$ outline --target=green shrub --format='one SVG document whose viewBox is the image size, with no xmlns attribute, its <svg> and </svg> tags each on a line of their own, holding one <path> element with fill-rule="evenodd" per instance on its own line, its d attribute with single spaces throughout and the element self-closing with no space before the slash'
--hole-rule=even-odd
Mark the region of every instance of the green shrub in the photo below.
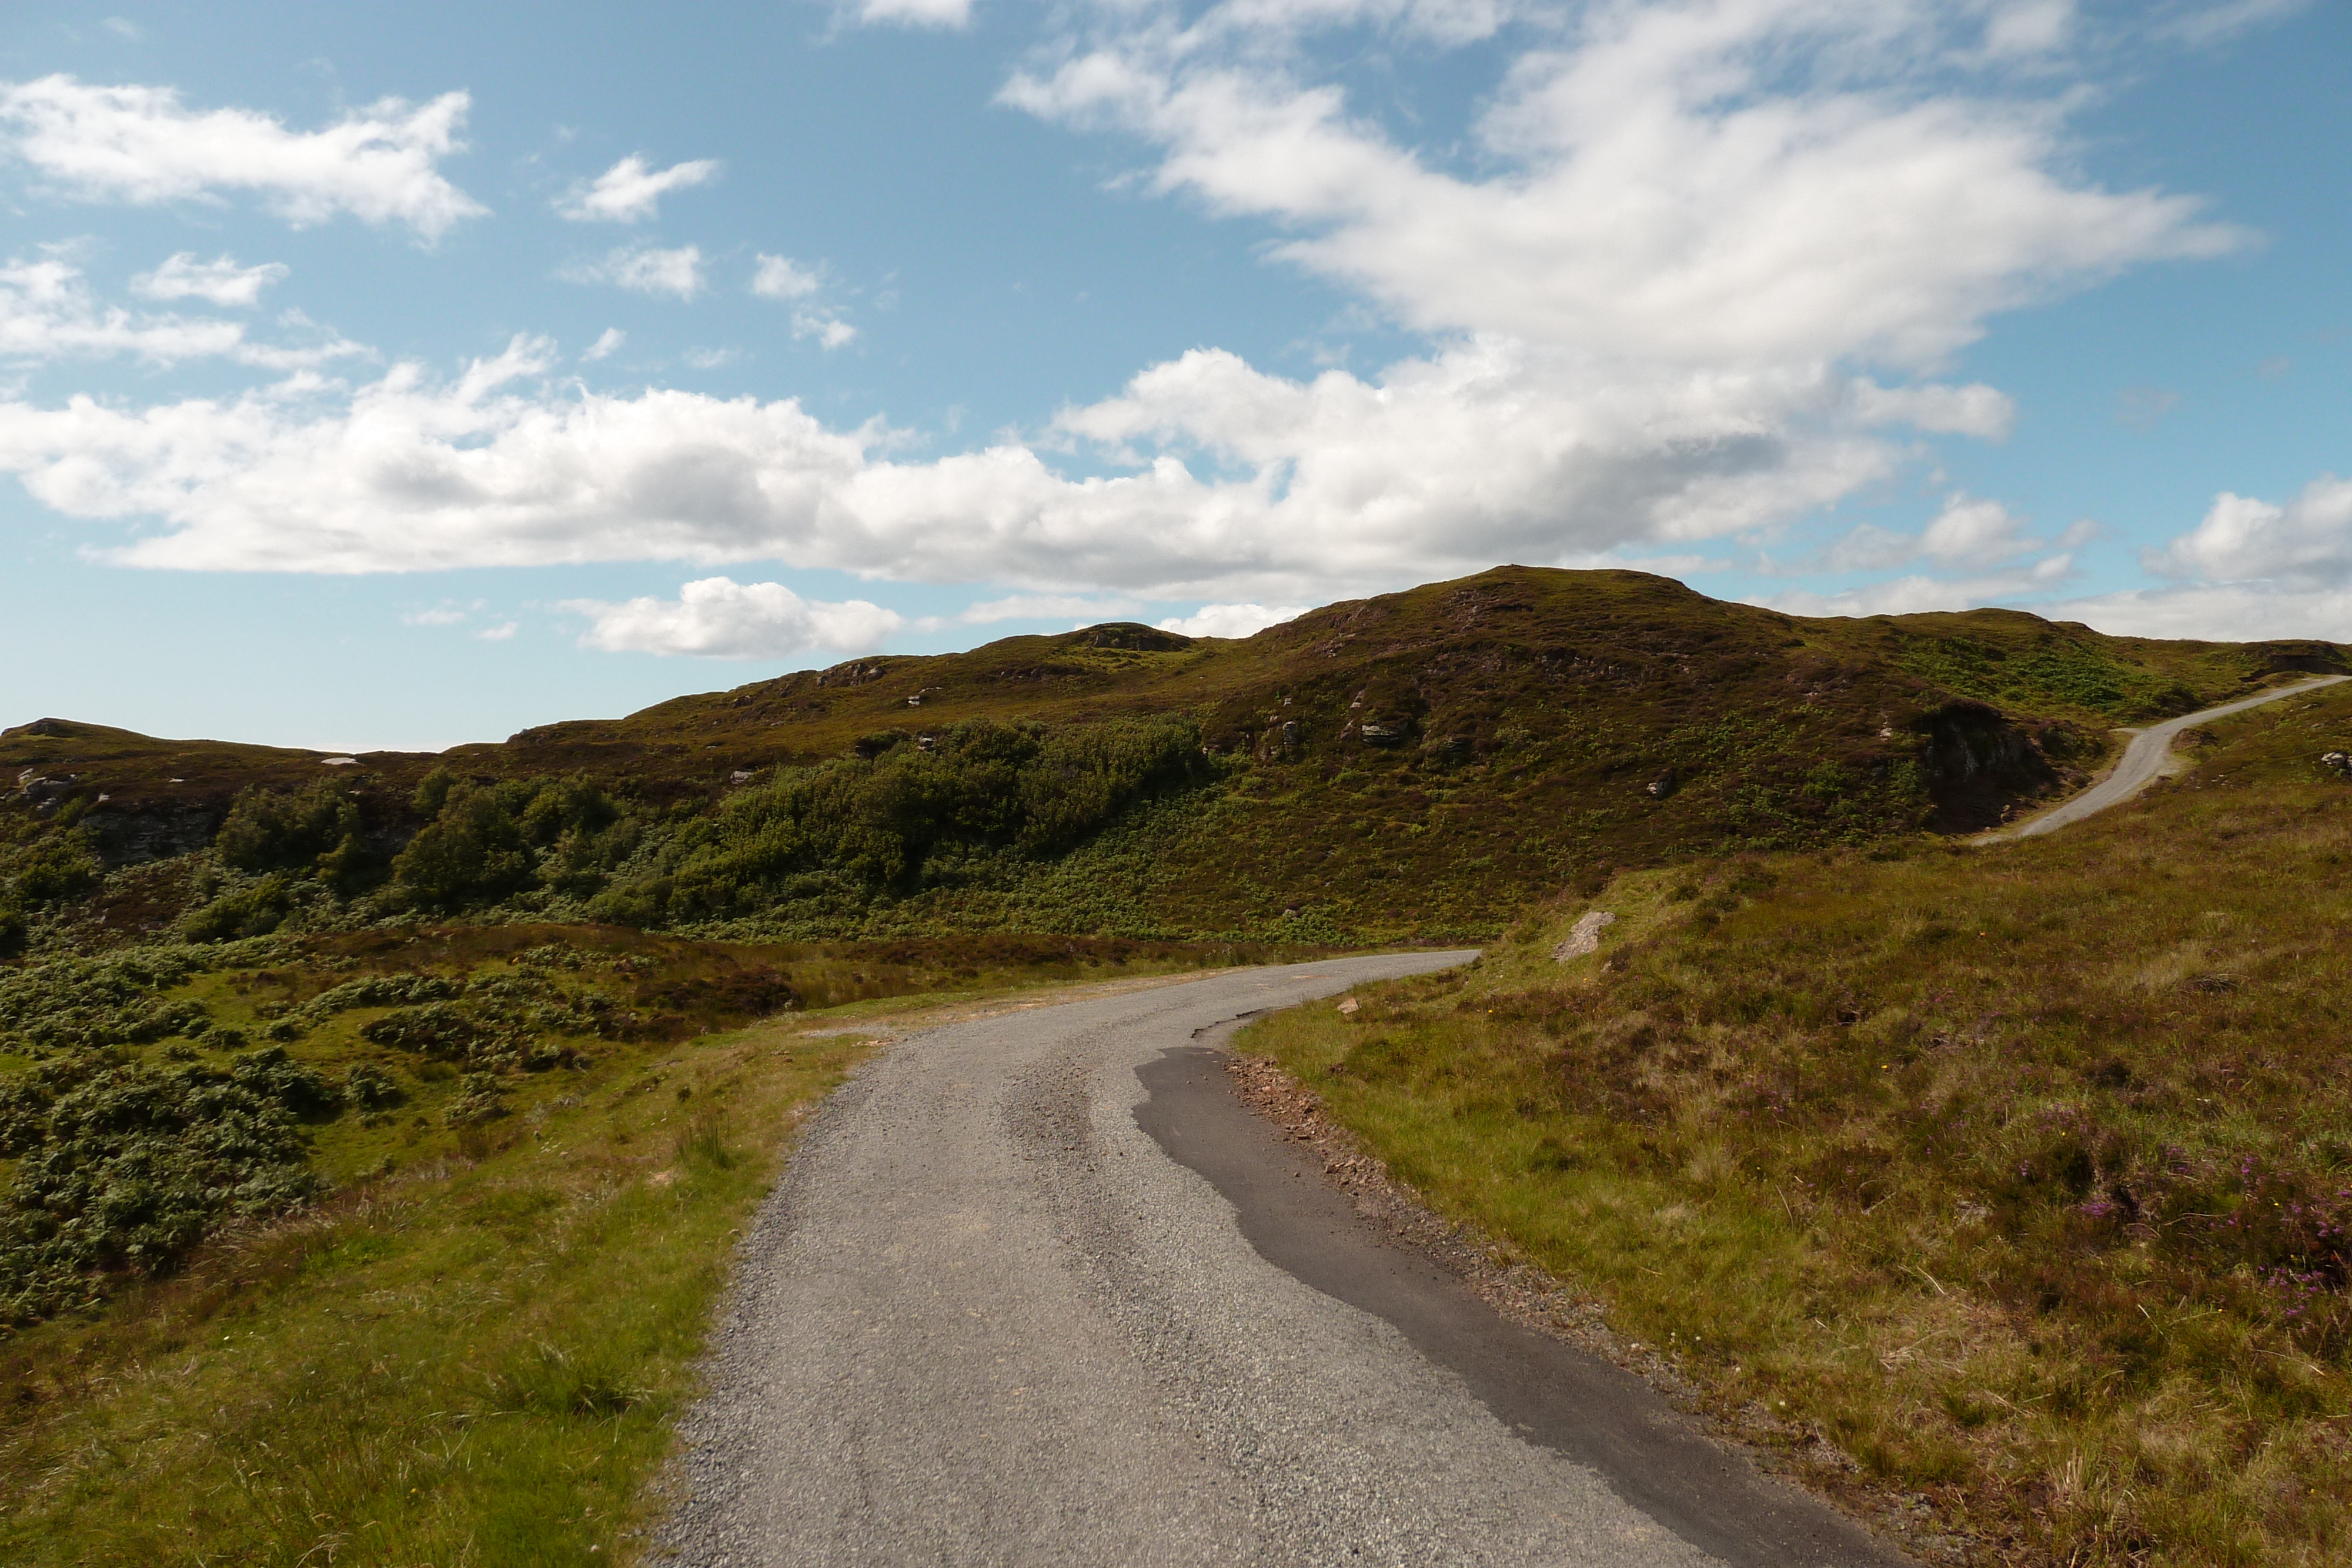
<svg viewBox="0 0 2352 1568">
<path fill-rule="evenodd" d="M 0 977 L 0 1044 L 16 1049 L 90 1048 L 148 1042 L 179 1033 L 196 1034 L 207 1025 L 205 1008 L 192 998 L 167 999 L 161 995 L 208 966 L 187 948 L 148 947 L 100 957 L 56 958 L 29 965 Z"/>
<path fill-rule="evenodd" d="M 332 1087 L 275 1049 L 239 1058 L 226 1072 L 201 1066 L 162 1071 L 92 1053 L 47 1062 L 0 1084 L 0 1156 L 17 1160 L 13 1181 L 0 1203 L 0 1322 L 16 1326 L 99 1298 L 111 1274 L 149 1275 L 168 1271 L 223 1220 L 279 1215 L 316 1197 L 323 1184 L 309 1167 L 299 1116 L 326 1109 L 341 1098 Z"/>
<path fill-rule="evenodd" d="M 200 944 L 266 935 L 276 930 L 291 910 L 293 891 L 288 873 L 274 873 L 254 885 L 220 897 L 198 908 L 182 923 L 181 935 L 184 940 Z"/>
<path fill-rule="evenodd" d="M 248 786 L 237 795 L 214 844 L 223 862 L 247 872 L 320 871 L 340 886 L 349 884 L 370 868 L 371 859 L 361 847 L 361 812 L 338 780 L 323 778 L 299 791 L 272 791 Z"/>
<path fill-rule="evenodd" d="M 982 853 L 1039 858 L 1071 849 L 1149 790 L 1189 781 L 1201 759 L 1199 729 L 1187 718 L 1111 721 L 1058 727 L 975 719 L 952 726 L 921 747 L 893 732 L 860 741 L 856 755 L 810 768 L 782 770 L 773 782 L 731 796 L 714 821 L 689 828 L 674 844 L 674 863 L 610 892 L 594 907 L 600 917 L 632 923 L 746 913 L 791 900 L 834 895 L 840 879 L 868 893 L 913 891 L 931 869 Z"/>
<path fill-rule="evenodd" d="M 459 1092 L 446 1106 L 443 1114 L 444 1123 L 452 1128 L 478 1124 L 502 1117 L 509 1113 L 502 1086 L 496 1073 L 479 1071 L 466 1073 L 460 1081 Z"/>
<path fill-rule="evenodd" d="M 463 1060 L 482 1032 L 472 1019 L 447 1003 L 431 1002 L 420 1006 L 398 1009 L 365 1025 L 360 1032 L 367 1040 L 440 1060 Z"/>
<path fill-rule="evenodd" d="M 103 868 L 79 831 L 52 835 L 20 862 L 15 878 L 15 901 L 31 904 L 51 904 L 76 897 L 95 888 L 103 878 Z"/>
<path fill-rule="evenodd" d="M 412 806 L 430 820 L 393 862 L 395 878 L 411 903 L 446 909 L 499 899 L 536 885 L 575 895 L 592 894 L 638 844 L 642 827 L 587 776 L 478 784 L 437 768 L 419 786 Z"/>
</svg>

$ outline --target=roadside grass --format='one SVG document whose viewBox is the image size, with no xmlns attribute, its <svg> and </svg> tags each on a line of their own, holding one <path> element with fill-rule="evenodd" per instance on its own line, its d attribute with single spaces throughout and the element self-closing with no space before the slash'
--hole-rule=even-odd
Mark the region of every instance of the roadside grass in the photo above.
<svg viewBox="0 0 2352 1568">
<path fill-rule="evenodd" d="M 776 1176 L 803 1114 L 883 1035 L 942 1016 L 1020 1004 L 1041 986 L 1108 977 L 1146 985 L 1234 956 L 1226 950 L 1026 939 L 794 949 L 734 947 L 624 933 L 497 927 L 242 946 L 159 997 L 76 1015 L 98 1031 L 141 1008 L 199 1001 L 209 1016 L 200 1035 L 130 1046 L 29 1045 L 40 1060 L 0 1054 L 9 1076 L 87 1055 L 161 1071 L 212 1061 L 290 1021 L 292 1058 L 334 1083 L 366 1067 L 391 1089 L 374 1110 L 353 1103 L 310 1122 L 310 1162 L 334 1190 L 296 1216 L 218 1232 L 170 1273 L 99 1281 L 105 1304 L 0 1333 L 0 1561 L 12 1564 L 519 1564 L 632 1561 L 656 1499 L 652 1492 L 740 1232 Z M 448 1060 L 367 1038 L 370 1024 L 433 1008 L 477 1009 L 476 1060 Z M 520 995 L 563 1063 L 534 1071 L 499 1063 L 514 1043 L 501 1030 Z M 777 974 L 800 996 L 844 998 L 836 1006 L 742 1023 L 743 1009 L 775 999 Z M 403 1009 L 353 986 L 443 982 L 457 999 Z M 460 1114 L 467 1093 L 491 1102 L 486 1121 Z"/>
<path fill-rule="evenodd" d="M 0 1348 L 7 1415 L 0 1434 L 0 1558 L 13 1563 L 530 1563 L 627 1560 L 675 1413 L 692 1394 L 692 1366 L 738 1231 L 772 1180 L 803 1108 L 838 1081 L 865 1047 L 858 1040 L 797 1040 L 770 1025 L 617 1058 L 528 1086 L 499 1127 L 459 1129 L 291 1222 L 217 1241 L 184 1275 L 145 1285 L 100 1315 L 42 1324 Z"/>
<path fill-rule="evenodd" d="M 2241 715 L 2193 737 L 2196 769 L 2102 817 L 2030 841 L 1756 857 L 1622 876 L 1591 904 L 1564 902 L 1514 929 L 1475 969 L 1362 988 L 1352 1017 L 1328 1001 L 1257 1023 L 1237 1048 L 1273 1055 L 1441 1210 L 1471 1222 L 1599 1299 L 1620 1336 L 1671 1361 L 1719 1416 L 1822 1486 L 1925 1504 L 1983 1561 L 2084 1564 L 2323 1564 L 2352 1557 L 2352 1064 L 2342 1020 L 2352 1009 L 2352 787 L 2315 760 L 2352 742 L 2352 695 L 2338 689 Z M 1549 949 L 1588 906 L 1619 913 L 1597 956 L 1556 965 Z"/>
</svg>

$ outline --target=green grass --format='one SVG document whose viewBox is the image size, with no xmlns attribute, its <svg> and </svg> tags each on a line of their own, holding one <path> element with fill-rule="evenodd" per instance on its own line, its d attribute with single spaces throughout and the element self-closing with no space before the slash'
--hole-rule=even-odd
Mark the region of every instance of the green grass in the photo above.
<svg viewBox="0 0 2352 1568">
<path fill-rule="evenodd" d="M 1273 1053 L 1439 1207 L 1481 1226 L 1601 1299 L 1621 1334 L 1667 1352 L 1727 1419 L 1828 1484 L 1922 1496 L 2002 1562 L 2128 1564 L 2326 1564 L 2352 1556 L 2352 1061 L 2341 1023 L 2352 1007 L 2352 787 L 2315 762 L 2352 737 L 2352 696 L 2340 690 L 2278 704 L 2212 727 L 2194 771 L 2118 810 L 2047 838 L 1979 850 L 1937 844 L 1736 860 L 1622 876 L 1591 903 L 1622 915 L 1597 957 L 1554 965 L 1549 949 L 1587 904 L 1569 901 L 1514 931 L 1475 972 L 1369 988 L 1352 1019 L 1327 1003 L 1256 1025 L 1241 1047 Z"/>
<path fill-rule="evenodd" d="M 8 1414 L 0 1439 L 0 1560 L 28 1564 L 365 1563 L 519 1564 L 627 1560 L 653 1500 L 646 1487 L 668 1450 L 670 1421 L 694 1391 L 693 1368 L 737 1234 L 774 1175 L 800 1112 L 859 1055 L 860 1042 L 794 1040 L 774 1025 L 609 1060 L 528 1087 L 508 1122 L 427 1141 L 302 1218 L 215 1243 L 185 1275 L 143 1286 L 100 1317 L 45 1324 L 0 1348 Z"/>
<path fill-rule="evenodd" d="M 356 1563 L 450 1565 L 629 1561 L 658 1498 L 647 1490 L 662 1465 L 738 1235 L 777 1173 L 803 1114 L 867 1048 L 863 1039 L 801 1036 L 944 1004 L 974 1007 L 1047 983 L 1172 974 L 1302 951 L 1016 937 L 783 947 L 699 943 L 629 932 L 509 927 L 437 928 L 128 954 L 30 973 L 2 992 L 0 1084 L 57 1061 L 226 1066 L 277 1025 L 296 1025 L 289 1053 L 331 1083 L 362 1067 L 392 1087 L 393 1104 L 348 1103 L 310 1120 L 310 1165 L 331 1186 L 325 1199 L 289 1218 L 229 1227 L 164 1273 L 90 1278 L 97 1306 L 0 1333 L 0 1563 L 35 1564 Z M 369 1026 L 415 1011 L 382 999 L 383 988 L 410 988 L 481 1022 L 460 1059 L 372 1040 Z M 202 1016 L 202 1030 L 110 1046 L 142 1019 Z M 451 1114 L 485 1083 L 504 1113 L 478 1123 Z"/>
</svg>

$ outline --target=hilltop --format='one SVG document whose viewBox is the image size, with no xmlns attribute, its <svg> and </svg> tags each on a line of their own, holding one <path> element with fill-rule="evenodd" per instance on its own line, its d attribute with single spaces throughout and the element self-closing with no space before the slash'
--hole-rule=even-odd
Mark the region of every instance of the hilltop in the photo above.
<svg viewBox="0 0 2352 1568">
<path fill-rule="evenodd" d="M 1339 941 L 1486 933 L 1543 891 L 1677 857 L 1971 831 L 2084 780 L 2108 749 L 2113 727 L 2223 700 L 2293 673 L 2347 667 L 2337 646 L 2306 642 L 2231 644 L 2117 638 L 2013 612 L 1817 620 L 1713 600 L 1654 575 L 1504 567 L 1469 579 L 1323 608 L 1244 640 L 1194 638 L 1122 622 L 933 656 L 878 656 L 667 702 L 620 719 L 562 721 L 442 753 L 326 754 L 217 742 L 173 742 L 57 718 L 0 731 L 0 758 L 17 785 L 5 814 L 21 904 L 95 899 L 111 928 L 151 928 L 226 897 L 248 900 L 211 921 L 217 934 L 396 915 L 402 908 L 806 936 L 1003 928 L 1196 935 L 1255 931 Z M 242 858 L 215 845 L 238 800 L 311 800 L 308 829 L 278 815 L 237 830 Z M 394 862 L 450 811 L 434 879 Z M 81 873 L 28 870 L 65 832 L 86 851 Z"/>
</svg>

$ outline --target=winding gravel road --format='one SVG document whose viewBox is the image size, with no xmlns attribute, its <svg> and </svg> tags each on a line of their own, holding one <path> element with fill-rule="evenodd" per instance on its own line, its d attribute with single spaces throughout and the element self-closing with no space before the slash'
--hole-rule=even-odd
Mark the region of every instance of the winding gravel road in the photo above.
<svg viewBox="0 0 2352 1568">
<path fill-rule="evenodd" d="M 2183 729 L 2286 697 L 2336 684 L 2348 677 L 2331 675 L 2268 692 L 2243 700 L 2193 713 L 2132 733 L 2133 737 L 2114 770 L 2103 780 L 2045 814 L 2000 837 L 2025 838 L 2047 833 L 2126 800 L 2158 775 L 2178 734 Z"/>
<path fill-rule="evenodd" d="M 1234 1017 L 1470 958 L 1446 953 L 1358 957 L 1228 975 L 956 1024 L 898 1042 L 827 1103 L 747 1239 L 709 1366 L 712 1391 L 685 1421 L 684 1498 L 661 1542 L 694 1568 L 851 1564 L 1484 1564 L 1634 1565 L 1891 1563 L 1898 1561 L 1828 1511 L 1694 1433 L 1631 1375 L 1497 1319 L 1418 1256 L 1382 1246 L 1293 1146 L 1234 1100 L 1196 1035 Z"/>
</svg>

